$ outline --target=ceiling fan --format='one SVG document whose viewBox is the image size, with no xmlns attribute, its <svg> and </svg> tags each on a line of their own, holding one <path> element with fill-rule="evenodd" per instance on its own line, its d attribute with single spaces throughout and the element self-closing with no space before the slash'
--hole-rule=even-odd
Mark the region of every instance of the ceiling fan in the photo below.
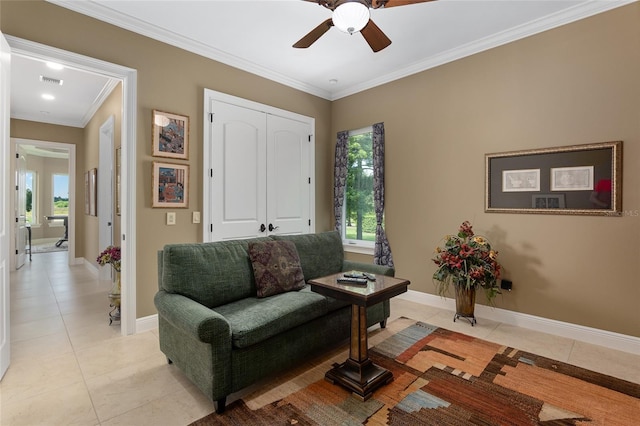
<svg viewBox="0 0 640 426">
<path fill-rule="evenodd" d="M 342 31 L 351 34 L 360 32 L 373 51 L 377 52 L 389 46 L 392 42 L 370 18 L 370 13 L 369 9 L 374 9 L 408 5 L 416 3 L 421 3 L 435 0 L 304 0 L 307 1 L 317 3 L 333 12 L 332 18 L 327 19 L 293 45 L 294 48 L 308 48 L 333 26 L 335 26 Z"/>
</svg>

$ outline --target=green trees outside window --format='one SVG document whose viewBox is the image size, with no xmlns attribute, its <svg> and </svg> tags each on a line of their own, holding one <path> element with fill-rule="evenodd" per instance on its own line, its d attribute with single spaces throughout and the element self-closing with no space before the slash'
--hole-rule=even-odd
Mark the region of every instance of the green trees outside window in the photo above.
<svg viewBox="0 0 640 426">
<path fill-rule="evenodd" d="M 373 162 L 372 139 L 372 131 L 369 127 L 362 133 L 350 134 L 349 139 L 348 168 L 346 188 L 345 217 L 345 238 L 349 240 L 375 241 L 375 234 L 376 224 L 373 191 Z"/>
</svg>

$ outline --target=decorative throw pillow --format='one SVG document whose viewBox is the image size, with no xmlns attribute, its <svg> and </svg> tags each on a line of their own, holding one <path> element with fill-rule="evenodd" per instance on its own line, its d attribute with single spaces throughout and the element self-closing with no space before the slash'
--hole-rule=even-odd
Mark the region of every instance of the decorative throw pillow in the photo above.
<svg viewBox="0 0 640 426">
<path fill-rule="evenodd" d="M 263 242 L 254 242 L 249 244 L 249 256 L 252 263 L 257 290 L 257 297 L 261 298 L 293 290 L 301 290 L 305 285 L 304 277 L 300 262 L 299 256 L 295 244 L 291 241 L 265 241 Z"/>
</svg>

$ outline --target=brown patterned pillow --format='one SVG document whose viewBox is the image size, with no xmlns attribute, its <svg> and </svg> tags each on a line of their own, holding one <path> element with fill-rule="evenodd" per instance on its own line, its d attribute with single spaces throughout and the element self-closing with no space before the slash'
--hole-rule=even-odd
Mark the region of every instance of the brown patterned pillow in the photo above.
<svg viewBox="0 0 640 426">
<path fill-rule="evenodd" d="M 254 242 L 249 244 L 249 256 L 252 263 L 257 290 L 257 297 L 261 298 L 293 290 L 301 290 L 305 285 L 304 277 L 300 262 L 299 256 L 295 244 L 291 241 L 266 241 L 264 242 Z"/>
</svg>

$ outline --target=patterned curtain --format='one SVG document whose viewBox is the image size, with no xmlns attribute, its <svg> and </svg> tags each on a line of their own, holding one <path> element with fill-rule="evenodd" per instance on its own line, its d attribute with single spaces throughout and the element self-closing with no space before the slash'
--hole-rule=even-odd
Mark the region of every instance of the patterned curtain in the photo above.
<svg viewBox="0 0 640 426">
<path fill-rule="evenodd" d="M 335 228 L 340 234 L 342 237 L 342 217 L 344 209 L 345 194 L 345 190 L 347 178 L 348 146 L 348 141 L 349 131 L 342 131 L 337 134 L 337 140 L 335 154 L 334 177 L 334 204 Z"/>
<path fill-rule="evenodd" d="M 373 125 L 373 162 L 374 184 L 374 198 L 376 217 L 376 235 L 374 255 L 374 264 L 381 265 L 386 265 L 390 267 L 394 267 L 391 249 L 382 225 L 384 212 L 384 193 L 385 189 L 384 182 L 384 123 L 378 123 Z"/>
</svg>

